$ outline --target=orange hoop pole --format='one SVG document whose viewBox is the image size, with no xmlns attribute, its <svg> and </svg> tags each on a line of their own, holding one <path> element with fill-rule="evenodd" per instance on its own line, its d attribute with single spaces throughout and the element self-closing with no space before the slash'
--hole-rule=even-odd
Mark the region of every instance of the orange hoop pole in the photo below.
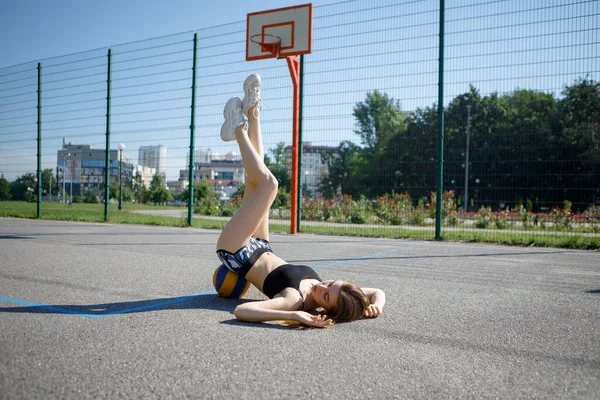
<svg viewBox="0 0 600 400">
<path fill-rule="evenodd" d="M 300 111 L 299 107 L 300 99 L 300 62 L 298 56 L 288 56 L 286 59 L 293 85 L 293 115 L 292 138 L 291 192 L 290 195 L 291 204 L 290 217 L 290 234 L 297 234 L 298 196 L 298 163 L 299 141 L 299 117 Z"/>
</svg>

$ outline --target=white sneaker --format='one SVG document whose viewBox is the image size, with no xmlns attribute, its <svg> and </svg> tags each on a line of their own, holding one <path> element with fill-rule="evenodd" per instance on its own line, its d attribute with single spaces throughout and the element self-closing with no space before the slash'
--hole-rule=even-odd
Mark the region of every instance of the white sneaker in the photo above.
<svg viewBox="0 0 600 400">
<path fill-rule="evenodd" d="M 225 106 L 223 112 L 225 120 L 221 128 L 221 137 L 223 141 L 231 141 L 236 140 L 235 133 L 236 128 L 242 124 L 246 124 L 246 120 L 244 118 L 242 114 L 242 101 L 237 97 L 233 97 L 228 100 Z"/>
<path fill-rule="evenodd" d="M 243 85 L 244 93 L 244 97 L 242 103 L 242 111 L 243 115 L 248 116 L 248 109 L 252 107 L 256 107 L 260 111 L 261 102 L 261 98 L 260 98 L 262 82 L 260 76 L 257 74 L 252 74 L 247 77 Z"/>
</svg>

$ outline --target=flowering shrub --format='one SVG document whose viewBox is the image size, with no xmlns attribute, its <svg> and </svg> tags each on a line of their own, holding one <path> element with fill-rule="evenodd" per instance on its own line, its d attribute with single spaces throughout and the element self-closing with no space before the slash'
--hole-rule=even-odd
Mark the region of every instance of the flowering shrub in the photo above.
<svg viewBox="0 0 600 400">
<path fill-rule="evenodd" d="M 452 189 L 451 191 L 442 192 L 442 220 L 446 222 L 450 214 L 450 213 L 454 212 L 454 225 L 456 225 L 457 219 L 457 213 L 456 215 L 457 205 L 455 199 L 455 193 Z M 436 196 L 436 192 L 431 191 L 430 194 L 430 198 L 429 203 L 425 206 L 429 212 L 431 218 L 435 218 L 436 214 L 436 205 L 437 201 Z"/>
<path fill-rule="evenodd" d="M 329 214 L 327 205 L 327 201 L 322 197 L 319 196 L 312 199 L 308 197 L 304 197 L 302 201 L 302 218 L 313 221 L 325 221 L 329 218 Z"/>
<path fill-rule="evenodd" d="M 493 218 L 491 209 L 492 208 L 483 206 L 480 210 L 477 216 L 475 227 L 484 229 L 488 227 L 492 221 Z"/>
<path fill-rule="evenodd" d="M 401 193 L 392 192 L 378 197 L 377 201 L 370 200 L 363 196 L 356 200 L 349 195 L 344 195 L 337 199 L 326 199 L 320 196 L 302 198 L 302 219 L 308 221 L 316 221 L 359 224 L 377 222 L 383 225 L 411 225 L 420 226 L 431 225 L 431 219 L 435 219 L 436 193 L 431 191 L 429 199 L 424 197 L 419 200 L 417 206 L 413 206 L 413 200 L 407 192 Z M 482 229 L 490 228 L 505 229 L 513 225 L 520 229 L 530 229 L 534 227 L 564 229 L 570 229 L 575 226 L 591 228 L 595 232 L 600 232 L 600 207 L 593 207 L 581 214 L 574 214 L 571 209 L 573 204 L 565 199 L 562 208 L 556 206 L 548 213 L 533 213 L 520 203 L 511 211 L 492 212 L 491 207 L 483 207 L 477 212 L 458 211 L 454 196 L 454 191 L 443 192 L 442 216 L 444 225 L 455 226 L 466 221 L 467 225 L 474 221 L 474 227 Z M 208 215 L 232 216 L 242 204 L 242 195 L 235 195 L 228 203 L 222 202 L 215 196 L 208 196 L 195 202 L 195 212 Z M 289 194 L 280 192 L 271 209 L 278 218 L 289 217 Z"/>
<path fill-rule="evenodd" d="M 567 228 L 571 227 L 572 221 L 572 210 L 571 212 L 572 203 L 566 199 L 563 203 L 563 208 L 555 207 L 551 208 L 550 216 L 555 226 Z"/>
<path fill-rule="evenodd" d="M 378 198 L 375 213 L 382 223 L 388 223 L 394 225 L 400 225 L 407 222 L 406 213 L 412 209 L 412 200 L 410 196 L 407 192 L 403 193 L 398 193 L 392 192 L 392 194 L 386 194 Z"/>
<path fill-rule="evenodd" d="M 527 229 L 531 227 L 532 223 L 536 222 L 535 219 L 535 215 L 529 211 L 524 207 L 522 203 L 519 203 L 515 210 L 514 210 L 516 214 L 518 219 L 522 224 L 523 228 Z"/>
<path fill-rule="evenodd" d="M 358 201 L 351 201 L 350 203 L 348 215 L 350 223 L 357 224 L 363 224 L 369 222 L 370 218 L 372 214 L 372 207 L 371 202 L 367 200 L 363 195 Z"/>
<path fill-rule="evenodd" d="M 600 207 L 593 207 L 589 209 L 584 213 L 584 219 L 586 223 L 590 225 L 594 232 L 599 232 L 600 230 Z"/>
<path fill-rule="evenodd" d="M 505 210 L 503 211 L 497 212 L 493 214 L 493 220 L 495 224 L 498 229 L 504 229 L 508 226 L 510 219 L 511 215 L 510 211 Z"/>
<path fill-rule="evenodd" d="M 422 210 L 418 209 L 416 210 L 412 210 L 408 212 L 407 224 L 414 225 L 420 226 L 425 225 L 425 220 L 427 215 L 425 210 Z"/>
</svg>

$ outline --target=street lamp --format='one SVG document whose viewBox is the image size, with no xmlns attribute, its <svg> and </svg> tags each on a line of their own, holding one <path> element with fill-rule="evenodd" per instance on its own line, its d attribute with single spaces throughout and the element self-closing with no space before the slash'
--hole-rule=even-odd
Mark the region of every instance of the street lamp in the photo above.
<svg viewBox="0 0 600 400">
<path fill-rule="evenodd" d="M 125 147 L 126 146 L 122 143 L 121 142 L 118 146 L 119 154 L 120 158 L 119 159 L 119 197 L 118 210 L 122 210 L 122 176 L 121 178 L 122 172 L 121 173 L 122 163 L 122 154 Z"/>
</svg>

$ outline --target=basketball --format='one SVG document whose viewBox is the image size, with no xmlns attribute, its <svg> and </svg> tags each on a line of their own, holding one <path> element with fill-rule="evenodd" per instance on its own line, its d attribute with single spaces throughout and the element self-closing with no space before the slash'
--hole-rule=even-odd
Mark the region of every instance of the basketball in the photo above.
<svg viewBox="0 0 600 400">
<path fill-rule="evenodd" d="M 213 277 L 213 284 L 216 291 L 221 297 L 230 298 L 241 298 L 248 291 L 250 284 L 246 279 L 231 271 L 222 264 L 215 270 Z"/>
</svg>

